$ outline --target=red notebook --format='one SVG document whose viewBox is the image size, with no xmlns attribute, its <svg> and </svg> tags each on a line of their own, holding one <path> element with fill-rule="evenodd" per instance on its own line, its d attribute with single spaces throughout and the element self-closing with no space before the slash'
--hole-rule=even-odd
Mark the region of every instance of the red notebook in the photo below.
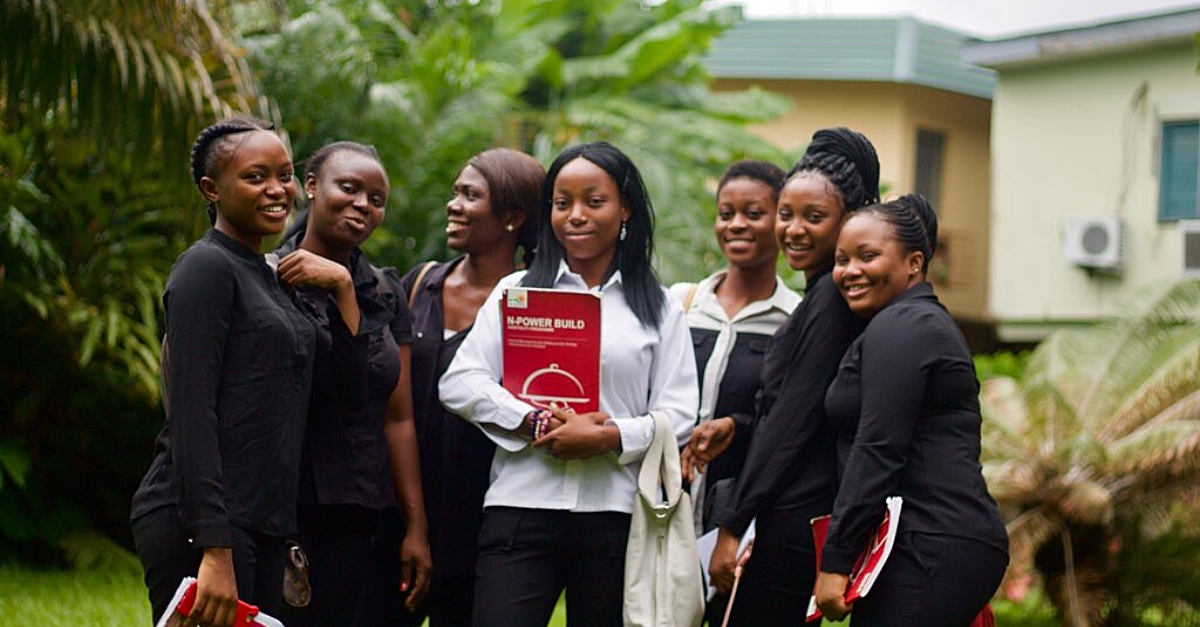
<svg viewBox="0 0 1200 627">
<path fill-rule="evenodd" d="M 552 403 L 560 407 L 569 407 L 578 413 L 599 411 L 600 377 L 601 298 L 599 293 L 529 288 L 507 288 L 501 303 L 501 318 L 503 333 L 503 370 L 502 383 L 507 390 L 522 400 L 536 407 L 549 408 Z"/>
<path fill-rule="evenodd" d="M 185 577 L 181 582 L 173 598 L 166 611 L 157 623 L 156 627 L 180 627 L 194 606 L 197 589 L 196 579 L 192 577 Z M 284 627 L 280 621 L 262 612 L 255 606 L 239 600 L 237 607 L 234 624 L 238 627 Z"/>
<path fill-rule="evenodd" d="M 867 595 L 891 553 L 898 528 L 903 499 L 897 495 L 886 499 L 886 507 L 883 520 L 867 545 L 857 559 L 850 573 L 850 582 L 845 598 L 847 605 Z M 816 563 L 819 572 L 823 547 L 832 518 L 829 514 L 812 519 L 811 524 L 816 552 Z M 810 599 L 806 622 L 814 622 L 822 616 L 814 595 Z"/>
</svg>

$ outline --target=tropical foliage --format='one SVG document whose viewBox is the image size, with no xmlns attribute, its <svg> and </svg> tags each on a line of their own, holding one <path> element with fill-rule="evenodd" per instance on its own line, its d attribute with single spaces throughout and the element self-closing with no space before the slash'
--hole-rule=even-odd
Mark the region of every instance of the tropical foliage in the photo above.
<svg viewBox="0 0 1200 627">
<path fill-rule="evenodd" d="M 1009 528 L 1013 557 L 1010 584 L 1019 585 L 1021 578 L 1038 573 L 1065 626 L 1138 624 L 1140 612 L 1149 607 L 1180 624 L 1200 606 L 1200 496 L 1196 487 L 1200 474 L 1200 283 L 1192 280 L 1147 292 L 1119 317 L 1090 328 L 1059 331 L 1043 342 L 1033 353 L 1022 378 L 995 377 L 983 384 L 985 467 L 991 491 L 1010 518 Z"/>
<path fill-rule="evenodd" d="M 187 151 L 194 132 L 212 117 L 233 112 L 269 112 L 235 44 L 227 36 L 228 6 L 214 1 L 1 0 L 0 5 L 0 237 L 0 459 L 0 554 L 15 550 L 29 557 L 73 559 L 66 539 L 72 530 L 93 526 L 123 540 L 127 535 L 128 497 L 150 456 L 150 440 L 162 418 L 157 410 L 160 295 L 173 258 L 207 225 L 186 175 Z"/>
<path fill-rule="evenodd" d="M 266 90 L 276 98 L 300 156 L 333 139 L 352 138 L 376 144 L 385 158 L 396 191 L 387 224 L 391 237 L 380 237 L 375 249 L 401 267 L 442 253 L 442 209 L 453 177 L 471 155 L 497 144 L 525 149 L 547 164 L 566 144 L 598 139 L 610 140 L 629 152 L 643 171 L 659 212 L 660 270 L 667 280 L 690 278 L 717 265 L 711 233 L 713 202 L 704 182 L 713 180 L 729 162 L 749 155 L 785 161 L 778 151 L 746 130 L 745 122 L 770 118 L 783 110 L 783 100 L 759 91 L 711 93 L 700 62 L 711 41 L 731 23 L 733 12 L 705 10 L 700 0 L 675 0 L 651 5 L 625 0 L 502 0 L 478 3 L 446 3 L 432 10 L 424 2 L 319 0 L 289 3 L 282 14 L 275 3 L 245 10 L 243 26 Z"/>
</svg>

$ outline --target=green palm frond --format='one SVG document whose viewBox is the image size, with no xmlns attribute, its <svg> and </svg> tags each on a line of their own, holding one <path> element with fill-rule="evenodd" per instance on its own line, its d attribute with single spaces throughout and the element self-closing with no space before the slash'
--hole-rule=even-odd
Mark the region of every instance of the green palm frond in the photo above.
<svg viewBox="0 0 1200 627">
<path fill-rule="evenodd" d="M 165 141 L 168 154 L 184 150 L 198 122 L 239 112 L 271 117 L 270 103 L 261 95 L 239 48 L 229 39 L 216 15 L 225 8 L 214 0 L 173 1 L 169 0 L 3 0 L 0 4 L 0 30 L 6 51 L 0 62 L 0 89 L 5 97 L 5 115 L 34 119 L 41 113 L 62 110 L 79 125 L 103 139 L 134 139 L 141 149 L 159 149 Z"/>
</svg>

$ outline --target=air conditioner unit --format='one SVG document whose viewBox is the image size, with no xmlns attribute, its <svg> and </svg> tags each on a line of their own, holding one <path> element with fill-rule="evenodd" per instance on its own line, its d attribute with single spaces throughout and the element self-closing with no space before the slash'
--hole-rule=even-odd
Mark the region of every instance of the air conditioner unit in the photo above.
<svg viewBox="0 0 1200 627">
<path fill-rule="evenodd" d="M 1200 220 L 1179 221 L 1182 244 L 1183 276 L 1191 278 L 1200 278 Z"/>
<path fill-rule="evenodd" d="M 1117 217 L 1070 217 L 1063 220 L 1063 252 L 1065 260 L 1080 267 L 1111 271 L 1122 270 L 1125 259 L 1125 238 L 1123 222 Z"/>
</svg>

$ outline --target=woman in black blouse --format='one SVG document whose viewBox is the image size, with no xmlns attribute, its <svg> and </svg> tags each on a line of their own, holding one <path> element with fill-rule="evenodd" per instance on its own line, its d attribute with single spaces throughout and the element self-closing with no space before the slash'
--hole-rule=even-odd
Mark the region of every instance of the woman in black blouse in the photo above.
<svg viewBox="0 0 1200 627">
<path fill-rule="evenodd" d="M 878 199 L 879 164 L 874 148 L 865 136 L 845 128 L 817 130 L 804 156 L 789 175 L 779 197 L 775 230 L 790 267 L 804 272 L 807 286 L 803 300 L 775 336 L 764 361 L 754 434 L 731 505 L 713 513 L 720 531 L 710 566 L 713 583 L 721 593 L 731 589 L 738 542 L 752 520 L 757 518 L 755 547 L 739 587 L 730 622 L 736 625 L 802 625 L 815 577 L 815 554 L 808 520 L 829 512 L 837 484 L 833 430 L 825 424 L 823 393 L 836 372 L 837 363 L 864 324 L 850 313 L 829 279 L 834 249 L 844 216 Z"/>
<path fill-rule="evenodd" d="M 445 208 L 447 247 L 462 254 L 449 262 L 421 264 L 411 269 L 401 280 L 403 294 L 410 298 L 414 330 L 412 384 L 423 480 L 435 567 L 429 598 L 413 614 L 402 618 L 402 624 L 419 626 L 426 615 L 432 627 L 471 625 L 477 541 L 495 445 L 475 427 L 446 411 L 438 398 L 437 384 L 470 330 L 479 307 L 501 278 L 516 271 L 516 252 L 523 248 L 526 266 L 532 259 L 536 236 L 534 221 L 525 219 L 536 208 L 545 174 L 544 168 L 530 155 L 511 149 L 496 147 L 473 156 L 458 175 Z M 384 611 L 375 611 L 370 625 L 396 625 L 398 616 L 386 620 Z"/>
<path fill-rule="evenodd" d="M 411 320 L 396 270 L 375 268 L 359 247 L 383 221 L 389 190 L 388 178 L 375 148 L 352 142 L 337 142 L 322 147 L 309 158 L 303 186 L 310 206 L 306 219 L 296 223 L 277 253 L 286 259 L 296 251 L 306 251 L 338 263 L 350 272 L 361 316 L 359 361 L 366 375 L 351 379 L 328 350 L 317 351 L 300 471 L 298 503 L 299 542 L 308 556 L 312 599 L 305 608 L 284 608 L 287 625 L 316 626 L 352 623 L 370 574 L 370 539 L 382 510 L 400 502 L 407 532 L 398 557 L 411 604 L 418 603 L 428 586 L 431 567 L 412 413 L 410 374 Z M 295 297 L 318 331 L 318 349 L 329 344 L 335 326 L 341 324 L 329 292 L 300 286 Z"/>
<path fill-rule="evenodd" d="M 904 626 L 963 627 L 971 623 L 998 587 L 1008 561 L 1006 530 L 983 479 L 979 460 L 981 419 L 975 370 L 963 336 L 924 278 L 937 245 L 937 224 L 934 212 L 921 196 L 912 195 L 858 211 L 843 227 L 837 248 L 833 280 L 855 314 L 871 321 L 861 336 L 851 345 L 826 396 L 827 415 L 839 431 L 838 450 L 842 476 L 823 553 L 816 598 L 825 616 L 838 621 L 850 610 L 844 602 L 848 571 L 882 517 L 886 497 L 899 494 L 904 500 L 897 539 L 891 557 L 868 595 L 854 603 L 854 627 Z"/>
<path fill-rule="evenodd" d="M 297 191 L 290 153 L 268 122 L 234 118 L 208 127 L 199 134 L 191 154 L 192 177 L 206 201 L 214 227 L 179 257 L 171 271 L 163 298 L 167 329 L 165 351 L 172 375 L 164 379 L 167 419 L 157 439 L 154 460 L 134 496 L 131 516 L 136 547 L 144 568 L 155 622 L 161 617 L 183 576 L 196 576 L 198 593 L 191 618 L 202 625 L 231 626 L 238 597 L 274 614 L 280 605 L 286 537 L 296 532 L 295 507 L 298 465 L 316 343 L 313 326 L 295 305 L 260 252 L 263 237 L 282 232 Z M 310 285 L 330 292 L 340 322 L 329 340 L 339 355 L 351 354 L 359 320 L 353 284 L 345 267 L 306 252 L 287 257 L 278 267 L 294 286 Z"/>
</svg>

